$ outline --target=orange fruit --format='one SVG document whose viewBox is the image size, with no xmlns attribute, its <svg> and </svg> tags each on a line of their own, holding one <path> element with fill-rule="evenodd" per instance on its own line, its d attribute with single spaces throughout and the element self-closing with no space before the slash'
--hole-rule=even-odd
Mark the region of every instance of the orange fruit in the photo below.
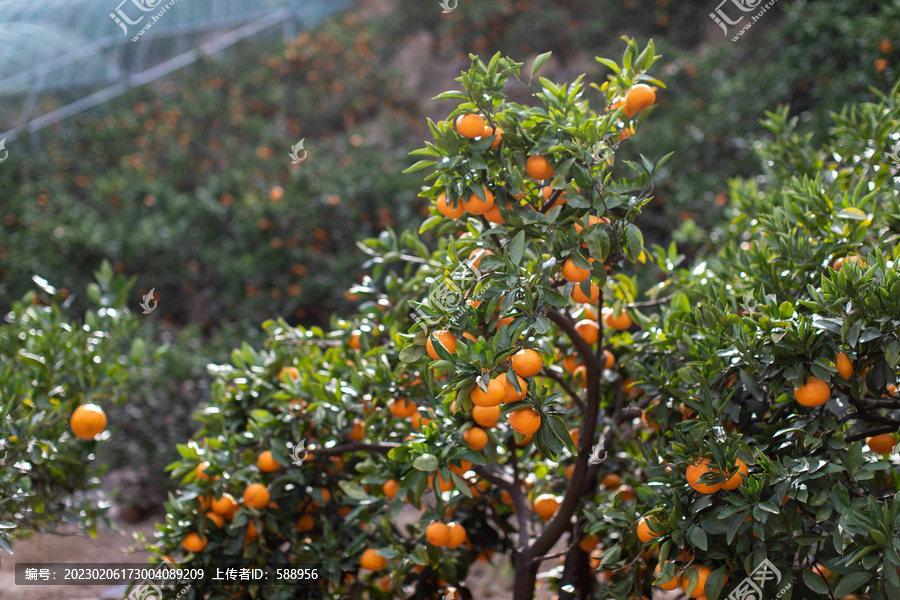
<svg viewBox="0 0 900 600">
<path fill-rule="evenodd" d="M 253 521 L 249 521 L 247 525 L 247 529 L 245 531 L 245 541 L 253 541 L 257 539 L 259 535 L 259 531 Z"/>
<path fill-rule="evenodd" d="M 470 397 L 472 401 L 476 406 L 485 407 L 491 407 L 499 405 L 506 396 L 506 391 L 502 383 L 496 378 L 491 378 L 487 384 L 487 392 L 482 391 L 479 386 L 475 386 L 470 393 Z"/>
<path fill-rule="evenodd" d="M 490 407 L 474 406 L 472 409 L 472 414 L 474 421 L 483 427 L 493 428 L 496 425 L 499 419 L 500 409 L 498 406 Z"/>
<path fill-rule="evenodd" d="M 437 522 L 432 522 L 426 529 L 426 537 L 429 543 L 437 547 L 442 547 L 447 545 L 451 536 L 449 527 L 443 523 Z"/>
<path fill-rule="evenodd" d="M 563 190 L 559 190 L 559 193 L 551 208 L 557 206 L 565 205 L 567 202 L 567 193 Z M 541 194 L 542 198 L 545 202 L 549 201 L 550 197 L 557 190 L 553 190 L 550 186 L 544 186 L 541 190 Z"/>
<path fill-rule="evenodd" d="M 432 359 L 436 360 L 440 359 L 434 348 L 433 339 L 437 339 L 442 346 L 451 354 L 456 353 L 456 345 L 457 337 L 453 334 L 446 330 L 440 330 L 431 334 L 427 340 L 426 345 L 426 350 L 428 354 Z"/>
<path fill-rule="evenodd" d="M 590 271 L 577 266 L 572 259 L 567 259 L 563 264 L 560 272 L 564 281 L 579 283 L 586 280 L 590 277 Z"/>
<path fill-rule="evenodd" d="M 638 537 L 642 543 L 647 543 L 662 536 L 662 534 L 655 534 L 651 529 L 648 522 L 648 517 L 642 517 L 638 522 L 636 532 Z M 654 517 L 654 522 L 657 523 L 659 522 Z"/>
<path fill-rule="evenodd" d="M 482 139 L 483 138 L 493 135 L 497 136 L 491 145 L 491 149 L 498 149 L 502 140 L 502 135 L 504 131 L 501 127 L 492 128 L 489 126 L 485 126 L 484 130 L 481 135 Z"/>
<path fill-rule="evenodd" d="M 276 202 L 280 201 L 283 197 L 284 191 L 281 186 L 275 186 L 270 189 L 269 195 L 270 201 Z"/>
<path fill-rule="evenodd" d="M 451 471 L 459 475 L 463 475 L 465 472 L 469 471 L 472 467 L 471 461 L 465 460 L 461 460 L 458 466 L 452 464 L 448 466 Z"/>
<path fill-rule="evenodd" d="M 627 106 L 625 100 L 620 98 L 614 100 L 613 104 L 606 110 L 613 111 L 619 108 L 624 106 L 623 113 L 630 118 L 634 116 L 634 111 Z"/>
<path fill-rule="evenodd" d="M 896 441 L 892 433 L 885 433 L 879 435 L 868 437 L 866 439 L 866 443 L 873 452 L 884 455 L 888 455 L 892 453 L 896 444 Z"/>
<path fill-rule="evenodd" d="M 533 180 L 541 180 L 550 179 L 555 173 L 554 169 L 545 156 L 537 154 L 528 157 L 526 163 L 526 172 Z"/>
<path fill-rule="evenodd" d="M 794 392 L 796 401 L 805 407 L 817 407 L 826 403 L 830 397 L 831 393 L 831 389 L 828 384 L 814 376 L 809 376 L 805 384 L 799 388 L 795 388 Z"/>
<path fill-rule="evenodd" d="M 575 325 L 575 330 L 587 344 L 592 345 L 598 341 L 599 337 L 599 326 L 596 321 L 588 319 L 579 320 Z"/>
<path fill-rule="evenodd" d="M 360 560 L 360 567 L 373 571 L 378 571 L 386 567 L 388 562 L 386 558 L 380 555 L 373 549 L 366 549 L 363 553 Z"/>
<path fill-rule="evenodd" d="M 193 532 L 186 535 L 182 542 L 182 546 L 189 552 L 195 553 L 200 552 L 207 546 L 208 542 L 207 538 L 201 536 Z"/>
<path fill-rule="evenodd" d="M 592 534 L 583 538 L 578 544 L 580 548 L 584 551 L 589 553 L 596 548 L 599 543 L 600 539 L 596 534 Z"/>
<path fill-rule="evenodd" d="M 511 365 L 516 374 L 522 377 L 531 377 L 538 374 L 543 367 L 543 359 L 539 353 L 534 350 L 528 349 L 521 349 L 512 356 Z"/>
<path fill-rule="evenodd" d="M 283 367 L 279 372 L 278 379 L 285 383 L 289 380 L 295 380 L 299 378 L 300 374 L 299 369 L 295 367 Z"/>
<path fill-rule="evenodd" d="M 200 505 L 199 509 L 201 513 L 210 510 L 212 503 L 214 499 L 212 495 L 203 495 L 198 498 Z"/>
<path fill-rule="evenodd" d="M 593 215 L 588 215 L 587 224 L 587 228 L 598 224 L 605 223 L 609 223 L 608 219 L 600 217 Z M 583 219 L 574 223 L 574 228 L 579 235 L 584 229 Z"/>
<path fill-rule="evenodd" d="M 522 377 L 517 374 L 518 382 L 522 391 L 521 394 L 516 391 L 514 386 L 509 382 L 508 378 L 504 375 L 498 378 L 503 386 L 505 393 L 502 403 L 512 402 L 523 399 L 527 394 L 528 389 L 527 382 Z"/>
<path fill-rule="evenodd" d="M 494 195 L 488 188 L 484 187 L 483 189 L 485 197 L 483 201 L 478 195 L 472 193 L 464 203 L 464 207 L 465 211 L 475 215 L 481 215 L 486 213 L 492 209 L 495 205 Z"/>
<path fill-rule="evenodd" d="M 481 262 L 484 256 L 489 256 L 494 254 L 489 250 L 479 248 L 472 251 L 468 256 L 473 266 L 476 268 L 480 267 Z"/>
<path fill-rule="evenodd" d="M 535 513 L 539 515 L 544 521 L 546 521 L 553 517 L 559 506 L 559 502 L 557 498 L 554 494 L 540 494 L 534 501 L 533 506 Z"/>
<path fill-rule="evenodd" d="M 267 450 L 263 452 L 258 456 L 257 463 L 258 468 L 263 472 L 268 473 L 274 472 L 280 469 L 281 465 L 274 459 L 272 452 Z"/>
<path fill-rule="evenodd" d="M 740 459 L 736 459 L 735 465 L 738 469 L 731 477 L 721 484 L 721 489 L 728 490 L 736 490 L 744 481 L 744 477 L 748 476 L 749 472 L 747 464 Z"/>
<path fill-rule="evenodd" d="M 220 498 L 213 500 L 210 507 L 212 511 L 227 518 L 232 515 L 234 510 L 237 506 L 235 499 L 229 494 L 225 493 Z"/>
<path fill-rule="evenodd" d="M 195 480 L 209 480 L 210 478 L 205 471 L 211 464 L 207 461 L 202 461 L 195 469 Z M 219 478 L 215 477 L 214 480 Z"/>
<path fill-rule="evenodd" d="M 711 573 L 711 569 L 702 565 L 696 565 L 691 567 L 698 575 L 697 582 L 693 589 L 689 591 L 690 579 L 685 575 L 683 575 L 681 586 L 684 592 L 688 594 L 691 598 L 698 599 L 705 596 L 705 588 L 707 579 Z"/>
<path fill-rule="evenodd" d="M 485 120 L 480 116 L 473 113 L 469 113 L 458 116 L 455 122 L 455 127 L 458 133 L 464 137 L 472 139 L 480 137 L 484 131 L 485 127 Z"/>
<path fill-rule="evenodd" d="M 580 362 L 579 357 L 575 355 L 571 355 L 564 358 L 563 363 L 563 369 L 571 374 L 573 372 Z"/>
<path fill-rule="evenodd" d="M 356 350 L 361 350 L 361 334 L 358 332 L 354 332 L 351 336 L 348 341 L 348 345 L 351 349 Z"/>
<path fill-rule="evenodd" d="M 608 369 L 612 368 L 615 364 L 615 356 L 608 350 L 604 350 L 604 364 L 603 369 Z"/>
<path fill-rule="evenodd" d="M 628 314 L 624 311 L 617 315 L 614 315 L 613 311 L 610 309 L 603 311 L 603 319 L 605 324 L 610 328 L 619 331 L 624 331 L 631 327 L 632 321 Z"/>
<path fill-rule="evenodd" d="M 575 302 L 582 303 L 596 303 L 600 297 L 600 289 L 592 280 L 590 283 L 591 296 L 585 295 L 581 288 L 581 284 L 575 286 L 572 291 L 571 297 Z"/>
<path fill-rule="evenodd" d="M 503 224 L 506 222 L 504 220 L 498 204 L 495 202 L 493 207 L 489 210 L 483 215 L 488 222 L 496 224 Z"/>
<path fill-rule="evenodd" d="M 671 579 L 665 583 L 655 583 L 664 590 L 670 591 L 675 589 L 681 586 L 682 582 L 682 576 L 676 575 Z M 654 571 L 654 575 L 658 578 L 662 565 L 661 563 L 658 563 Z M 676 572 L 677 574 L 678 569 L 676 567 Z"/>
<path fill-rule="evenodd" d="M 874 61 L 874 65 L 876 72 L 882 72 L 888 67 L 889 63 L 888 59 L 883 58 L 879 58 Z"/>
<path fill-rule="evenodd" d="M 204 516 L 207 520 L 211 521 L 216 527 L 220 529 L 224 526 L 225 522 L 224 517 L 212 511 L 207 511 Z"/>
<path fill-rule="evenodd" d="M 90 440 L 105 430 L 107 423 L 107 418 L 105 413 L 100 406 L 93 404 L 84 404 L 77 407 L 74 411 L 70 419 L 70 426 L 75 436 L 81 439 Z"/>
<path fill-rule="evenodd" d="M 626 502 L 630 502 L 636 498 L 635 490 L 631 486 L 623 485 L 618 488 L 615 493 L 619 500 Z"/>
<path fill-rule="evenodd" d="M 390 406 L 390 411 L 395 417 L 402 418 L 410 418 L 417 410 L 417 406 L 415 402 L 410 401 L 401 398 L 394 401 Z"/>
<path fill-rule="evenodd" d="M 458 202 L 455 210 L 449 203 L 444 193 L 443 193 L 436 199 L 436 209 L 444 216 L 451 219 L 456 219 L 462 216 L 465 212 L 464 202 Z"/>
<path fill-rule="evenodd" d="M 837 354 L 835 361 L 838 373 L 846 380 L 850 380 L 853 375 L 853 367 L 852 362 L 846 354 L 842 352 Z"/>
<path fill-rule="evenodd" d="M 392 500 L 396 495 L 399 489 L 400 482 L 394 479 L 389 479 L 383 484 L 382 489 L 386 497 Z"/>
<path fill-rule="evenodd" d="M 653 105 L 656 98 L 656 94 L 653 88 L 645 84 L 637 84 L 628 90 L 625 99 L 625 104 L 627 109 L 635 113 L 640 112 Z"/>
<path fill-rule="evenodd" d="M 541 422 L 541 417 L 539 412 L 532 408 L 526 407 L 512 412 L 508 415 L 509 423 L 512 429 L 524 435 L 534 434 L 540 428 Z"/>
<path fill-rule="evenodd" d="M 578 385 L 582 387 L 587 387 L 587 380 L 586 365 L 578 365 L 574 370 L 572 374 L 573 378 Z"/>
<path fill-rule="evenodd" d="M 609 473 L 603 477 L 601 481 L 601 485 L 608 489 L 612 489 L 617 488 L 622 485 L 622 480 L 620 476 L 614 473 Z"/>
<path fill-rule="evenodd" d="M 840 271 L 842 267 L 846 263 L 858 263 L 861 267 L 865 268 L 866 264 L 859 255 L 853 255 L 843 258 L 839 258 L 834 261 L 831 268 L 836 271 Z"/>
<path fill-rule="evenodd" d="M 269 504 L 270 496 L 269 492 L 264 484 L 254 483 L 247 486 L 243 495 L 244 502 L 246 505 L 258 510 L 265 508 Z"/>
<path fill-rule="evenodd" d="M 508 325 L 513 322 L 515 318 L 513 317 L 507 317 L 503 318 L 499 318 L 496 327 L 497 331 L 498 330 L 504 325 Z"/>
<path fill-rule="evenodd" d="M 569 430 L 568 432 L 573 441 L 574 445 L 577 447 L 579 443 L 580 439 L 580 430 L 576 427 Z"/>
<path fill-rule="evenodd" d="M 882 39 L 879 43 L 879 51 L 884 54 L 890 54 L 893 50 L 893 43 L 888 39 Z"/>
<path fill-rule="evenodd" d="M 488 441 L 488 435 L 484 430 L 478 427 L 473 427 L 465 432 L 462 437 L 472 450 L 479 451 L 487 445 Z"/>
<path fill-rule="evenodd" d="M 417 431 L 432 420 L 422 416 L 417 410 L 410 418 L 411 422 L 413 428 Z"/>
<path fill-rule="evenodd" d="M 305 532 L 313 531 L 315 528 L 315 520 L 311 514 L 304 514 L 298 521 L 295 527 L 296 531 Z"/>
<path fill-rule="evenodd" d="M 353 428 L 350 433 L 347 434 L 347 437 L 355 441 L 359 441 L 363 439 L 365 431 L 364 424 L 363 422 L 357 419 L 352 420 Z"/>
<path fill-rule="evenodd" d="M 703 494 L 711 494 L 721 490 L 722 483 L 713 483 L 699 482 L 700 477 L 706 473 L 716 473 L 716 471 L 708 466 L 711 460 L 706 458 L 687 467 L 686 471 L 686 475 L 688 482 L 693 489 Z"/>
<path fill-rule="evenodd" d="M 450 548 L 456 548 L 463 544 L 467 537 L 466 531 L 462 525 L 456 522 L 450 522 L 448 526 L 450 536 L 446 546 Z"/>
</svg>

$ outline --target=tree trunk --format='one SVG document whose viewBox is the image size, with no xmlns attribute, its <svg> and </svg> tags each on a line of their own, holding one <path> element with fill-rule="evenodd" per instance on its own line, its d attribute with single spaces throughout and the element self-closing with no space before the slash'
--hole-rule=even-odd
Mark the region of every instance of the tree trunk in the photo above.
<svg viewBox="0 0 900 600">
<path fill-rule="evenodd" d="M 532 565 L 530 553 L 526 551 L 518 556 L 515 566 L 515 578 L 513 590 L 513 600 L 533 600 L 535 591 L 537 574 L 539 565 Z"/>
</svg>

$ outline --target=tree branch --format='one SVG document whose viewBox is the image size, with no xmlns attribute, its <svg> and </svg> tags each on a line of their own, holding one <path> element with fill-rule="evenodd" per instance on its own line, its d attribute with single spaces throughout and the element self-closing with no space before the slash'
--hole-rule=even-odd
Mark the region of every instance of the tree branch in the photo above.
<svg viewBox="0 0 900 600">
<path fill-rule="evenodd" d="M 548 369 L 544 369 L 544 375 L 556 382 L 561 386 L 572 399 L 582 414 L 584 413 L 584 405 L 580 397 L 560 376 Z"/>
</svg>

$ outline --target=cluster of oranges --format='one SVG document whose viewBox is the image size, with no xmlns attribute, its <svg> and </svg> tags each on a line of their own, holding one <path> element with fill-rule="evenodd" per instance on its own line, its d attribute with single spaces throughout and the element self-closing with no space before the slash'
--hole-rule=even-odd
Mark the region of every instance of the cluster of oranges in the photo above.
<svg viewBox="0 0 900 600">
<path fill-rule="evenodd" d="M 205 534 L 213 525 L 217 530 L 225 527 L 226 522 L 231 521 L 242 505 L 258 510 L 273 506 L 270 502 L 270 493 L 265 485 L 258 483 L 251 483 L 244 488 L 242 502 L 238 502 L 233 495 L 227 492 L 218 497 L 207 494 L 199 497 L 199 512 L 203 514 L 202 525 L 199 532 L 190 532 L 182 539 L 182 545 L 185 550 L 192 553 L 203 552 L 209 541 Z M 259 455 L 257 463 L 262 472 L 274 472 L 281 467 L 268 450 Z M 205 472 L 210 465 L 209 461 L 202 461 L 194 470 L 195 480 L 213 482 L 219 480 L 218 476 L 211 477 Z M 245 544 L 258 538 L 262 526 L 251 520 L 245 530 Z"/>
</svg>

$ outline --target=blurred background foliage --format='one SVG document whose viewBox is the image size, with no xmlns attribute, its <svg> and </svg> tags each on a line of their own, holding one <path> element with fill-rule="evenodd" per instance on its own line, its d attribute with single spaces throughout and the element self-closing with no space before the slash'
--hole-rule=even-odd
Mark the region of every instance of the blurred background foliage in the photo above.
<svg viewBox="0 0 900 600">
<path fill-rule="evenodd" d="M 292 324 L 321 325 L 353 307 L 353 297 L 343 292 L 359 279 L 364 258 L 353 243 L 386 229 L 416 228 L 427 210 L 417 174 L 399 175 L 427 136 L 425 117 L 446 114 L 443 104 L 423 101 L 454 85 L 471 52 L 486 57 L 498 51 L 527 63 L 540 52 L 554 51 L 542 74 L 556 81 L 587 73 L 589 81 L 602 81 L 608 72 L 592 58 L 621 52 L 621 35 L 635 35 L 640 45 L 652 36 L 664 58 L 657 76 L 667 83 L 646 126 L 629 142 L 648 157 L 676 151 L 658 180 L 653 207 L 642 216 L 647 245 L 675 240 L 686 254 L 714 251 L 731 216 L 728 181 L 734 176 L 763 177 L 753 144 L 767 135 L 759 119 L 782 103 L 821 139 L 827 135 L 828 115 L 848 103 L 873 99 L 869 84 L 885 91 L 898 76 L 900 1 L 855 0 L 781 1 L 735 44 L 708 18 L 716 2 L 470 0 L 444 15 L 436 3 L 384 2 L 372 15 L 359 17 L 363 4 L 289 41 L 247 42 L 31 137 L 18 137 L 0 173 L 0 311 L 32 289 L 35 273 L 58 287 L 74 319 L 90 306 L 83 292 L 104 259 L 120 275 L 137 278 L 127 306 L 137 314 L 140 298 L 154 287 L 159 307 L 149 315 L 136 314 L 137 334 L 158 357 L 129 373 L 137 384 L 110 426 L 128 434 L 113 436 L 103 453 L 112 467 L 143 464 L 125 485 L 124 503 L 141 512 L 158 504 L 168 484 L 160 467 L 172 460 L 173 441 L 187 438 L 196 426 L 186 417 L 209 396 L 206 363 L 227 361 L 230 348 L 260 339 L 259 323 L 280 316 Z M 309 156 L 293 166 L 288 152 L 302 138 Z M 165 434 L 139 424 L 161 423 Z"/>
</svg>

